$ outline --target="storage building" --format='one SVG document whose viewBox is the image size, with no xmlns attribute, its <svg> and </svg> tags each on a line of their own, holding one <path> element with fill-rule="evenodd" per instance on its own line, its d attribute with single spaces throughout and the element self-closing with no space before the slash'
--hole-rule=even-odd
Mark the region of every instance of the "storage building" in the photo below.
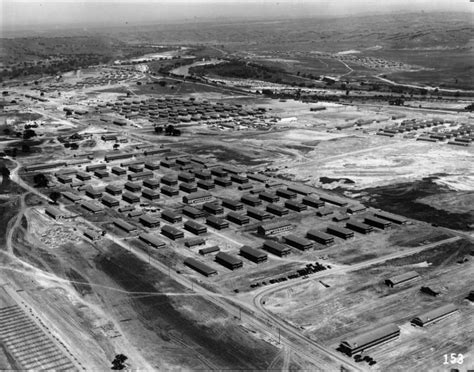
<svg viewBox="0 0 474 372">
<path fill-rule="evenodd" d="M 160 185 L 160 181 L 157 179 L 156 179 L 150 178 L 152 179 L 147 179 L 143 181 L 143 186 L 150 189 L 158 189 Z"/>
<path fill-rule="evenodd" d="M 267 261 L 268 257 L 268 255 L 264 252 L 258 249 L 253 248 L 245 245 L 240 248 L 240 255 L 245 258 L 253 262 L 258 264 Z"/>
<path fill-rule="evenodd" d="M 104 160 L 107 162 L 118 160 L 126 159 L 131 158 L 135 155 L 131 153 L 118 153 L 120 154 L 114 153 L 109 153 L 104 156 Z M 117 138 L 116 136 L 113 137 Z"/>
<path fill-rule="evenodd" d="M 232 181 L 226 178 L 215 178 L 214 181 L 215 185 L 217 185 L 223 187 L 227 187 L 232 186 Z"/>
<path fill-rule="evenodd" d="M 199 254 L 204 255 L 202 256 L 207 255 L 212 253 L 216 253 L 220 251 L 220 248 L 217 246 L 211 246 L 213 247 L 209 247 L 203 248 L 199 250 Z"/>
<path fill-rule="evenodd" d="M 228 176 L 228 172 L 227 172 L 222 169 L 218 167 L 211 169 L 211 174 L 216 177 L 219 178 L 224 178 Z"/>
<path fill-rule="evenodd" d="M 93 199 L 99 199 L 101 196 L 102 198 L 102 192 L 98 190 L 91 187 L 90 187 L 85 190 L 86 197 L 87 196 Z"/>
<path fill-rule="evenodd" d="M 172 226 L 168 225 L 164 225 L 161 229 L 161 234 L 169 238 L 170 239 L 174 240 L 185 237 L 184 236 L 184 232 Z"/>
<path fill-rule="evenodd" d="M 390 227 L 391 226 L 391 222 L 383 219 L 371 216 L 364 218 L 364 223 L 365 223 L 371 226 L 382 229 L 386 229 Z"/>
<path fill-rule="evenodd" d="M 115 185 L 107 185 L 105 188 L 105 192 L 109 194 L 114 196 L 121 195 L 122 193 L 122 187 Z"/>
<path fill-rule="evenodd" d="M 285 232 L 290 231 L 294 229 L 294 226 L 290 223 L 285 221 L 281 221 L 279 222 L 268 224 L 266 224 L 259 226 L 257 230 L 258 234 L 264 235 L 266 236 L 278 234 Z"/>
<path fill-rule="evenodd" d="M 197 185 L 193 183 L 187 183 L 181 182 L 179 186 L 179 190 L 183 191 L 187 193 L 192 193 L 197 192 Z"/>
<path fill-rule="evenodd" d="M 297 198 L 297 194 L 293 191 L 287 190 L 280 188 L 276 190 L 276 193 L 277 195 L 286 199 L 295 199 Z"/>
<path fill-rule="evenodd" d="M 195 259 L 190 257 L 185 259 L 184 262 L 185 265 L 202 274 L 208 277 L 210 276 L 217 275 L 217 271 L 216 270 L 201 262 Z"/>
<path fill-rule="evenodd" d="M 251 190 L 253 187 L 253 185 L 249 183 L 245 184 L 242 184 L 238 186 L 238 190 L 244 191 L 249 190 Z"/>
<path fill-rule="evenodd" d="M 107 168 L 106 164 L 92 164 L 94 165 L 90 165 L 86 166 L 86 171 L 89 172 L 99 170 L 101 169 L 104 170 Z"/>
<path fill-rule="evenodd" d="M 349 220 L 346 224 L 346 228 L 350 229 L 357 232 L 364 234 L 367 234 L 373 231 L 373 227 L 364 223 L 357 221 L 353 220 Z"/>
<path fill-rule="evenodd" d="M 160 163 L 161 166 L 167 168 L 171 168 L 176 165 L 176 162 L 173 160 L 167 160 L 163 159 L 165 160 L 161 160 Z"/>
<path fill-rule="evenodd" d="M 26 166 L 25 167 L 25 171 L 30 172 L 48 169 L 51 169 L 59 167 L 64 167 L 67 165 L 66 162 L 55 162 L 57 163 L 37 164 Z"/>
<path fill-rule="evenodd" d="M 155 228 L 160 226 L 160 221 L 158 218 L 148 215 L 143 215 L 139 217 L 139 222 L 144 226 L 150 228 Z"/>
<path fill-rule="evenodd" d="M 92 178 L 90 174 L 83 172 L 78 172 L 76 175 L 76 176 L 79 180 L 84 181 L 91 180 L 91 178 Z"/>
<path fill-rule="evenodd" d="M 166 175 L 161 178 L 161 183 L 165 185 L 172 186 L 174 186 L 178 184 L 178 181 L 176 177 L 171 175 Z"/>
<path fill-rule="evenodd" d="M 251 174 L 247 174 L 247 178 L 250 178 L 248 179 L 253 180 L 259 182 L 264 183 L 268 181 L 268 177 L 263 175 L 258 174 L 254 174 L 250 173 Z"/>
<path fill-rule="evenodd" d="M 266 208 L 266 211 L 278 216 L 280 216 L 287 215 L 289 212 L 290 211 L 286 208 L 276 204 L 268 204 Z"/>
<path fill-rule="evenodd" d="M 197 235 L 205 234 L 207 232 L 207 228 L 204 226 L 192 220 L 187 220 L 184 224 L 184 228 L 194 234 Z"/>
<path fill-rule="evenodd" d="M 183 214 L 194 219 L 204 217 L 204 213 L 203 211 L 193 207 L 189 206 L 185 206 L 183 209 Z"/>
<path fill-rule="evenodd" d="M 260 199 L 267 202 L 272 203 L 278 202 L 280 199 L 280 197 L 275 194 L 268 192 L 264 192 L 266 191 L 259 193 L 259 199 Z"/>
<path fill-rule="evenodd" d="M 214 182 L 211 180 L 198 180 L 197 183 L 197 187 L 206 190 L 210 190 L 215 188 Z"/>
<path fill-rule="evenodd" d="M 81 207 L 92 213 L 98 213 L 103 211 L 104 209 L 103 207 L 92 202 L 84 201 L 81 203 Z"/>
<path fill-rule="evenodd" d="M 64 213 L 59 209 L 55 207 L 51 206 L 49 206 L 45 209 L 45 213 L 50 217 L 54 219 L 59 219 L 64 217 Z"/>
<path fill-rule="evenodd" d="M 149 178 L 153 178 L 154 177 L 154 173 L 153 172 L 148 170 L 145 170 L 137 173 L 129 174 L 127 177 L 129 181 L 133 181 L 142 180 Z"/>
<path fill-rule="evenodd" d="M 155 235 L 147 233 L 143 233 L 139 235 L 139 239 L 149 245 L 150 245 L 155 248 L 163 248 L 167 245 L 157 237 Z"/>
<path fill-rule="evenodd" d="M 231 175 L 230 177 L 231 181 L 232 181 L 239 184 L 245 184 L 249 182 L 248 178 L 244 176 L 238 175 Z"/>
<path fill-rule="evenodd" d="M 248 219 L 250 218 L 242 214 L 232 211 L 228 213 L 226 217 L 227 220 L 237 224 L 240 225 L 248 224 L 250 220 Z"/>
<path fill-rule="evenodd" d="M 286 208 L 299 212 L 303 212 L 301 211 L 307 210 L 307 205 L 300 203 L 294 200 L 286 200 L 284 204 Z"/>
<path fill-rule="evenodd" d="M 69 192 L 66 191 L 61 193 L 63 197 L 75 203 L 81 200 L 81 197 L 73 193 Z"/>
<path fill-rule="evenodd" d="M 354 232 L 346 228 L 341 227 L 336 225 L 331 225 L 327 227 L 327 231 L 328 233 L 333 235 L 344 239 L 348 239 L 354 237 Z"/>
<path fill-rule="evenodd" d="M 238 258 L 225 252 L 219 252 L 215 257 L 215 261 L 218 263 L 231 270 L 235 270 L 243 267 L 243 261 Z"/>
<path fill-rule="evenodd" d="M 401 216 L 397 216 L 389 213 L 383 212 L 376 212 L 375 211 L 374 216 L 382 219 L 387 220 L 393 223 L 398 224 L 405 224 L 409 221 L 407 219 Z"/>
<path fill-rule="evenodd" d="M 192 174 L 188 172 L 180 172 L 178 175 L 178 180 L 184 182 L 188 183 L 196 181 L 195 180 L 195 176 Z"/>
<path fill-rule="evenodd" d="M 145 168 L 152 171 L 157 170 L 161 167 L 160 166 L 157 162 L 147 161 L 144 165 Z"/>
<path fill-rule="evenodd" d="M 137 192 L 141 190 L 141 186 L 137 183 L 131 182 L 127 182 L 124 184 L 124 188 L 129 191 L 133 192 Z"/>
<path fill-rule="evenodd" d="M 342 341 L 339 347 L 340 351 L 350 356 L 361 353 L 379 345 L 398 338 L 400 334 L 400 328 L 395 324 L 391 323 L 366 332 L 361 333 Z"/>
<path fill-rule="evenodd" d="M 122 168 L 115 166 L 116 167 L 112 167 L 111 170 L 112 173 L 118 176 L 124 175 L 126 174 L 126 170 Z"/>
<path fill-rule="evenodd" d="M 366 210 L 367 208 L 367 207 L 361 204 L 353 206 L 347 208 L 347 212 L 353 214 L 362 212 Z"/>
<path fill-rule="evenodd" d="M 106 194 L 106 195 L 103 196 L 101 200 L 102 204 L 103 204 L 108 207 L 112 208 L 114 207 L 118 207 L 120 203 L 119 204 L 119 200 L 116 199 L 111 196 Z"/>
<path fill-rule="evenodd" d="M 307 238 L 315 241 L 320 244 L 327 245 L 334 243 L 334 237 L 324 232 L 323 232 L 316 230 L 312 230 L 308 231 L 306 236 Z"/>
<path fill-rule="evenodd" d="M 183 202 L 187 204 L 197 204 L 202 203 L 213 200 L 213 196 L 209 193 L 201 191 L 197 192 L 183 196 Z"/>
<path fill-rule="evenodd" d="M 142 172 L 144 169 L 143 165 L 131 165 L 127 167 L 130 172 L 137 173 Z"/>
<path fill-rule="evenodd" d="M 209 225 L 209 226 L 219 230 L 229 227 L 229 222 L 221 218 L 211 215 L 206 218 L 206 224 Z"/>
<path fill-rule="evenodd" d="M 123 200 L 131 204 L 140 202 L 140 197 L 132 193 L 128 192 L 124 192 L 122 196 L 122 200 Z"/>
<path fill-rule="evenodd" d="M 266 240 L 263 245 L 263 248 L 267 251 L 271 253 L 280 257 L 283 257 L 288 255 L 291 253 L 291 249 L 289 247 L 275 241 L 271 240 Z"/>
<path fill-rule="evenodd" d="M 133 225 L 121 219 L 113 219 L 113 224 L 123 230 L 129 233 L 138 229 Z"/>
<path fill-rule="evenodd" d="M 97 231 L 89 229 L 84 232 L 84 236 L 85 236 L 89 239 L 93 241 L 97 241 L 98 240 L 102 237 L 102 233 L 99 231 Z"/>
<path fill-rule="evenodd" d="M 204 238 L 200 237 L 195 237 L 197 238 L 191 238 L 186 240 L 184 244 L 185 244 L 185 246 L 189 248 L 192 247 L 201 245 L 205 245 L 206 241 Z"/>
<path fill-rule="evenodd" d="M 260 221 L 271 219 L 272 217 L 268 212 L 261 210 L 257 208 L 249 207 L 247 207 L 247 216 L 251 217 Z"/>
<path fill-rule="evenodd" d="M 308 187 L 291 185 L 287 187 L 287 190 L 300 194 L 304 196 L 311 194 L 312 190 Z"/>
<path fill-rule="evenodd" d="M 210 171 L 206 170 L 199 170 L 194 172 L 195 177 L 201 180 L 210 180 L 212 179 L 212 175 Z"/>
<path fill-rule="evenodd" d="M 458 312 L 458 308 L 453 304 L 447 304 L 440 307 L 435 308 L 420 315 L 411 320 L 411 324 L 422 327 L 427 326 L 434 323 L 446 318 L 452 315 L 457 312 Z"/>
<path fill-rule="evenodd" d="M 214 215 L 222 214 L 224 211 L 223 207 L 215 202 L 207 202 L 203 204 L 203 210 Z"/>
<path fill-rule="evenodd" d="M 161 213 L 161 218 L 171 223 L 175 223 L 183 221 L 182 220 L 182 216 L 177 213 L 170 210 L 163 210 Z"/>
<path fill-rule="evenodd" d="M 398 286 L 406 283 L 409 282 L 419 279 L 420 277 L 418 273 L 414 271 L 410 271 L 405 273 L 391 277 L 385 280 L 385 284 L 390 287 Z"/>
<path fill-rule="evenodd" d="M 344 200 L 336 197 L 328 196 L 320 196 L 320 200 L 332 204 L 342 207 L 346 207 L 348 204 L 349 203 Z"/>
<path fill-rule="evenodd" d="M 142 197 L 149 200 L 153 201 L 154 200 L 160 199 L 160 195 L 157 191 L 149 189 L 144 189 L 142 192 Z"/>
<path fill-rule="evenodd" d="M 230 209 L 234 211 L 243 209 L 243 204 L 240 202 L 235 200 L 229 199 L 222 199 L 222 206 L 226 208 Z"/>
<path fill-rule="evenodd" d="M 254 207 L 258 206 L 262 204 L 262 202 L 258 197 L 250 195 L 243 195 L 241 198 L 241 202 L 242 202 L 253 207 Z"/>
<path fill-rule="evenodd" d="M 167 185 L 163 185 L 160 190 L 162 194 L 166 195 L 171 197 L 179 195 L 179 191 L 178 189 Z"/>
<path fill-rule="evenodd" d="M 71 176 L 67 175 L 59 175 L 58 174 L 57 179 L 60 183 L 65 184 L 72 183 L 73 180 Z"/>
<path fill-rule="evenodd" d="M 307 239 L 291 234 L 284 237 L 284 240 L 286 244 L 296 248 L 304 251 L 313 248 L 313 243 Z"/>
</svg>

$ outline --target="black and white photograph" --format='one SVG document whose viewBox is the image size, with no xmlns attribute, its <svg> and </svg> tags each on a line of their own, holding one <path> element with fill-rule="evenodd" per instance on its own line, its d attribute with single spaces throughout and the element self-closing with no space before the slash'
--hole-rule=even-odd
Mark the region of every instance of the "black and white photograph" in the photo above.
<svg viewBox="0 0 474 372">
<path fill-rule="evenodd" d="M 474 0 L 0 0 L 0 371 L 146 371 L 385 372 L 474 372 Z"/>
</svg>

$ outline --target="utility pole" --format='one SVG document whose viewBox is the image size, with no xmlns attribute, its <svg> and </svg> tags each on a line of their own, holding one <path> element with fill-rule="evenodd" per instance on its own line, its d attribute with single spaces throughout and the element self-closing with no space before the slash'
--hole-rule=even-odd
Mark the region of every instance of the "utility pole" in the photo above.
<svg viewBox="0 0 474 372">
<path fill-rule="evenodd" d="M 282 329 L 278 328 L 278 344 L 280 344 L 281 340 L 281 330 Z"/>
</svg>

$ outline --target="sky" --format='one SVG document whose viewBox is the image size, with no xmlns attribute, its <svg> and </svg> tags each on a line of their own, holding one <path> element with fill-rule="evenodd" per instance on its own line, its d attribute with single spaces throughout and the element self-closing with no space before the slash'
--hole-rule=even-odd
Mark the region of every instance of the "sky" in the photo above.
<svg viewBox="0 0 474 372">
<path fill-rule="evenodd" d="M 315 17 L 332 17 L 394 12 L 449 11 L 474 12 L 474 3 L 469 0 L 237 0 L 141 0 L 135 1 L 125 0 L 0 0 L 0 31 L 41 27 L 82 27 L 104 25 L 136 25 L 157 22 L 169 22 L 186 21 L 261 19 Z"/>
</svg>

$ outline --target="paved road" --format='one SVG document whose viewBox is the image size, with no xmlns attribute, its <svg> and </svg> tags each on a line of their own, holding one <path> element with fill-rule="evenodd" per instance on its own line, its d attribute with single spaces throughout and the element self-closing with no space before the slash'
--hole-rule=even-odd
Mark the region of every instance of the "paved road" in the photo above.
<svg viewBox="0 0 474 372">
<path fill-rule="evenodd" d="M 452 92 L 450 93 L 461 92 L 474 93 L 474 91 L 470 90 L 456 89 L 451 89 L 443 88 L 428 86 L 423 86 L 419 85 L 409 84 L 398 83 L 392 80 L 383 77 L 379 75 L 375 75 L 374 77 L 380 80 L 390 84 L 393 85 L 406 87 L 410 88 L 421 89 L 433 90 L 438 89 L 439 92 Z"/>
</svg>

